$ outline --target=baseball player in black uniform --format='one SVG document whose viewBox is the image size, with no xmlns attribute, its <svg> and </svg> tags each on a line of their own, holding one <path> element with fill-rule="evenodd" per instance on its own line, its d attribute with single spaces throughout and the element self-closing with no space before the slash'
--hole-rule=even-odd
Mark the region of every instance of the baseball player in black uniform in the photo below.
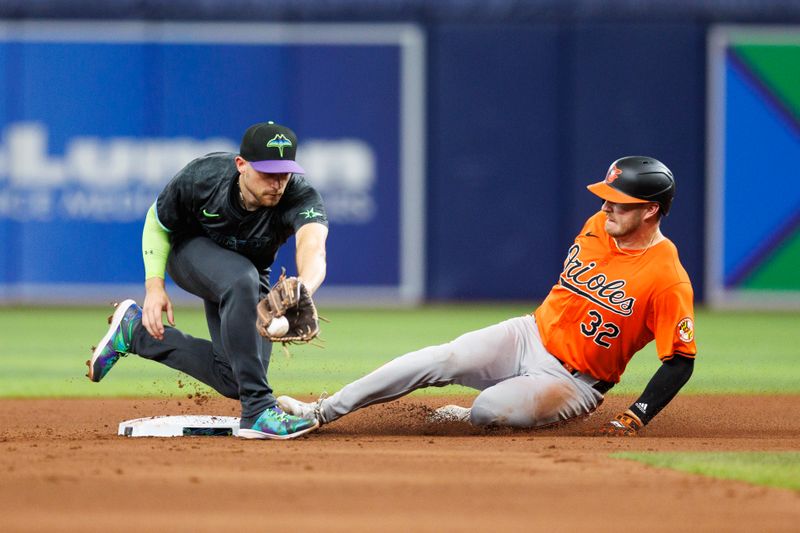
<svg viewBox="0 0 800 533">
<path fill-rule="evenodd" d="M 243 136 L 239 153 L 210 153 L 187 164 L 162 191 L 146 216 L 142 241 L 147 293 L 141 309 L 132 299 L 117 305 L 109 330 L 93 352 L 88 377 L 99 382 L 122 356 L 131 353 L 168 365 L 207 384 L 226 397 L 240 399 L 242 408 L 239 437 L 290 439 L 317 428 L 317 422 L 286 414 L 278 408 L 266 377 L 272 344 L 256 331 L 256 305 L 269 291 L 270 267 L 280 246 L 295 234 L 298 278 L 311 295 L 321 285 L 326 273 L 325 244 L 328 231 L 324 205 L 318 192 L 304 180 L 304 170 L 294 161 L 298 142 L 292 129 L 270 122 L 252 125 Z M 203 299 L 211 340 L 196 339 L 161 321 L 164 312 L 170 325 L 174 326 L 173 308 L 164 286 L 165 270 L 181 288 Z"/>
</svg>

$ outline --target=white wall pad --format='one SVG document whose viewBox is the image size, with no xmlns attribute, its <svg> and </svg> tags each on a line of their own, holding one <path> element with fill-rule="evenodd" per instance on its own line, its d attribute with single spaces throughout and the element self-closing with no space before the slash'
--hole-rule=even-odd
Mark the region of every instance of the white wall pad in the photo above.
<svg viewBox="0 0 800 533">
<path fill-rule="evenodd" d="M 117 435 L 131 437 L 171 437 L 194 436 L 238 436 L 240 418 L 236 417 L 205 415 L 189 415 L 185 416 L 158 416 L 141 418 L 120 422 Z"/>
</svg>

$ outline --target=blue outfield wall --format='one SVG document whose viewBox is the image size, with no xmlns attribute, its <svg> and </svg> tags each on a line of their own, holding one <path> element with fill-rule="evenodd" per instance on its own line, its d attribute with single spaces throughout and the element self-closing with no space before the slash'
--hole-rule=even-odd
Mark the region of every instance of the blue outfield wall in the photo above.
<svg viewBox="0 0 800 533">
<path fill-rule="evenodd" d="M 653 155 L 667 164 L 675 172 L 678 194 L 672 211 L 664 223 L 664 230 L 678 245 L 683 263 L 694 281 L 696 292 L 702 294 L 705 103 L 705 28 L 695 24 L 600 23 L 565 25 L 440 25 L 429 33 L 429 50 L 428 297 L 435 299 L 481 298 L 534 299 L 543 297 L 555 281 L 569 244 L 585 219 L 601 204 L 584 186 L 603 178 L 610 162 L 623 155 Z"/>
<path fill-rule="evenodd" d="M 470 298 L 529 298 L 547 294 L 565 243 L 559 243 L 556 235 L 562 194 L 562 170 L 559 166 L 558 27 L 513 28 L 453 25 L 439 28 L 429 34 L 430 64 L 428 210 L 428 296 L 437 299 Z"/>
<path fill-rule="evenodd" d="M 677 178 L 677 197 L 670 216 L 664 221 L 664 232 L 676 242 L 699 299 L 704 298 L 704 251 L 706 122 L 706 36 L 713 22 L 800 23 L 800 6 L 784 2 L 751 3 L 718 1 L 586 2 L 580 0 L 480 2 L 369 1 L 221 2 L 111 2 L 79 0 L 66 12 L 61 3 L 41 0 L 0 4 L 0 18 L 60 18 L 79 12 L 83 18 L 112 19 L 295 22 L 400 22 L 417 24 L 425 35 L 425 237 L 419 242 L 425 262 L 425 297 L 430 300 L 508 299 L 531 300 L 545 296 L 560 270 L 569 243 L 583 221 L 600 205 L 584 186 L 603 177 L 610 162 L 621 155 L 649 154 L 669 164 Z M 318 135 L 337 136 L 337 113 L 355 117 L 353 124 L 395 120 L 377 101 L 341 97 L 336 108 L 309 104 L 319 97 L 346 85 L 324 60 L 313 68 L 332 82 L 325 86 L 305 85 L 302 94 L 279 102 L 286 120 L 317 125 Z M 357 239 L 332 238 L 331 247 L 347 248 L 338 269 L 373 253 Z M 166 131 L 162 125 L 151 123 L 146 100 L 139 109 L 125 111 L 140 130 L 152 136 Z M 0 282 L 24 278 L 17 259 L 7 252 L 0 257 Z M 0 92 L 0 116 L 18 112 L 11 106 L 19 97 L 12 84 Z M 14 221 L 0 225 L 0 238 L 4 244 L 25 238 Z M 222 134 L 230 138 L 241 124 L 229 124 L 208 122 L 204 135 Z M 251 108 L 244 98 L 230 103 L 243 113 Z M 225 88 L 230 81 L 210 75 L 207 82 Z M 1 69 L 14 71 L 14 55 L 10 54 Z M 372 235 L 385 245 L 384 232 Z M 87 245 L 77 238 L 70 241 L 78 247 Z M 109 243 L 109 251 L 116 254 L 116 243 Z M 154 101 L 166 96 L 150 93 Z"/>
<path fill-rule="evenodd" d="M 297 156 L 327 203 L 331 231 L 327 291 L 356 299 L 392 298 L 416 301 L 421 297 L 423 279 L 405 243 L 412 238 L 422 241 L 423 229 L 403 222 L 422 218 L 419 198 L 400 201 L 402 188 L 409 187 L 409 168 L 421 179 L 422 162 L 422 90 L 418 90 L 416 112 L 403 96 L 416 79 L 421 84 L 423 65 L 406 69 L 404 57 L 422 44 L 421 33 L 411 25 L 382 28 L 378 36 L 375 26 L 350 27 L 343 39 L 337 28 L 316 26 L 310 35 L 301 28 L 270 25 L 229 26 L 221 25 L 106 24 L 105 33 L 98 36 L 90 24 L 33 24 L 18 32 L 10 24 L 0 25 L 0 168 L 0 233 L 3 251 L 0 301 L 97 301 L 105 289 L 109 299 L 142 294 L 141 229 L 144 215 L 166 182 L 191 159 L 213 151 L 236 152 L 243 131 L 252 123 L 271 119 L 291 126 L 302 140 Z M 284 249 L 277 263 L 294 271 L 292 250 Z M 261 32 L 244 39 L 234 32 Z M 360 243 L 361 254 L 352 253 L 352 243 Z"/>
</svg>

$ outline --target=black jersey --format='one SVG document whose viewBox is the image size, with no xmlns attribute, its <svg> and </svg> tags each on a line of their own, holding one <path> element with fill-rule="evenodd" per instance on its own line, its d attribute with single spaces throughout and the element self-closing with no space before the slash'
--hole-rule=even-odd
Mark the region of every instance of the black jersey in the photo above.
<svg viewBox="0 0 800 533">
<path fill-rule="evenodd" d="M 156 203 L 156 213 L 159 223 L 170 232 L 170 239 L 173 246 L 192 236 L 207 236 L 219 245 L 243 255 L 251 260 L 259 271 L 265 271 L 273 262 L 278 250 L 299 228 L 308 223 L 329 224 L 320 194 L 300 175 L 292 175 L 278 204 L 272 207 L 262 207 L 255 211 L 246 211 L 239 202 L 238 172 L 235 162 L 236 153 L 211 153 L 192 161 L 179 171 L 158 196 Z"/>
</svg>

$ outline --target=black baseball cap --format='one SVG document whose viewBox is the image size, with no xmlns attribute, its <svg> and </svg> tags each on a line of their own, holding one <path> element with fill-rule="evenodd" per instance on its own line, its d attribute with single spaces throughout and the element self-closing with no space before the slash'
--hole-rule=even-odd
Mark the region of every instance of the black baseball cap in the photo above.
<svg viewBox="0 0 800 533">
<path fill-rule="evenodd" d="M 305 174 L 304 170 L 295 160 L 297 145 L 297 139 L 295 133 L 287 127 L 269 121 L 252 125 L 246 131 L 243 137 L 240 148 L 240 156 L 251 164 L 256 171 L 267 173 L 292 173 Z"/>
</svg>

